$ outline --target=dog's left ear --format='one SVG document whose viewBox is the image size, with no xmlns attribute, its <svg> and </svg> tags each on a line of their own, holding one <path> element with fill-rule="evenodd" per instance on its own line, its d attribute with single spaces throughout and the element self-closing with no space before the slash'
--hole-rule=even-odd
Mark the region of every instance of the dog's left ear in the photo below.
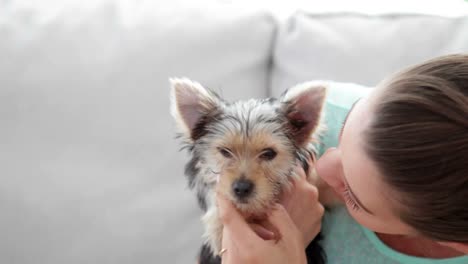
<svg viewBox="0 0 468 264">
<path fill-rule="evenodd" d="M 287 90 L 282 96 L 281 101 L 283 104 L 283 110 L 288 120 L 288 128 L 291 132 L 297 144 L 302 145 L 306 144 L 311 138 L 311 136 L 319 126 L 323 108 L 327 92 L 326 86 L 321 84 L 311 82 L 307 82 L 295 86 Z"/>
</svg>

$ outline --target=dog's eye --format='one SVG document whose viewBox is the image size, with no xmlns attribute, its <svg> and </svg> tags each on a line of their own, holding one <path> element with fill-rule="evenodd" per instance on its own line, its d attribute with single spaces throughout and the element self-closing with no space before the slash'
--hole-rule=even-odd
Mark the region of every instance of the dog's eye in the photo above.
<svg viewBox="0 0 468 264">
<path fill-rule="evenodd" d="M 263 150 L 260 156 L 261 159 L 268 161 L 273 160 L 276 156 L 277 154 L 275 150 L 274 152 L 274 150 L 270 148 L 267 148 Z"/>
<path fill-rule="evenodd" d="M 232 154 L 230 150 L 226 148 L 221 147 L 217 149 L 219 150 L 219 152 L 226 158 L 232 158 Z"/>
</svg>

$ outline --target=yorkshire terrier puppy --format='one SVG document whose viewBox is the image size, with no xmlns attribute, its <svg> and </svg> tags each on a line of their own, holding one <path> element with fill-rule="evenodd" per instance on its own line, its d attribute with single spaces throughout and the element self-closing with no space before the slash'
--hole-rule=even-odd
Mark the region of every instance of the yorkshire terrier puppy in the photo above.
<svg viewBox="0 0 468 264">
<path fill-rule="evenodd" d="M 245 217 L 249 221 L 266 214 L 278 200 L 283 190 L 291 186 L 291 180 L 296 177 L 295 170 L 299 163 L 309 173 L 309 160 L 314 160 L 318 135 L 322 125 L 321 121 L 322 111 L 326 95 L 326 87 L 318 83 L 303 83 L 288 89 L 280 98 L 254 99 L 229 103 L 210 90 L 204 88 L 198 83 L 185 79 L 171 79 L 171 111 L 180 130 L 179 136 L 183 139 L 184 147 L 188 149 L 191 157 L 185 168 L 189 186 L 196 191 L 199 205 L 204 212 L 202 219 L 205 228 L 204 241 L 199 258 L 201 264 L 222 263 L 218 254 L 221 248 L 222 234 L 222 224 L 218 216 L 216 201 L 216 192 L 221 193 L 230 200 Z M 318 242 L 319 236 L 305 249 L 309 263 L 318 264 L 325 262 L 325 256 Z M 309 178 L 316 177 L 310 173 Z M 309 181 L 315 182 L 316 178 Z"/>
</svg>

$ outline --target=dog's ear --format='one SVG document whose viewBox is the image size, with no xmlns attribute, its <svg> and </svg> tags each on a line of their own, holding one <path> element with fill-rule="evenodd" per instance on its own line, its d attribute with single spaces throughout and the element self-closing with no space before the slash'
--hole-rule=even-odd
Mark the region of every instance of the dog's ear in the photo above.
<svg viewBox="0 0 468 264">
<path fill-rule="evenodd" d="M 281 100 L 284 113 L 286 115 L 288 122 L 287 124 L 288 128 L 298 145 L 305 145 L 311 138 L 312 134 L 316 131 L 319 126 L 323 108 L 327 92 L 326 86 L 322 84 L 314 82 L 308 82 L 306 83 L 299 84 L 287 90 L 282 96 Z"/>
<path fill-rule="evenodd" d="M 207 118 L 211 116 L 212 118 L 220 109 L 220 100 L 215 94 L 203 87 L 198 83 L 185 78 L 180 79 L 176 78 L 170 78 L 171 90 L 171 113 L 175 119 L 179 128 L 185 137 L 192 140 L 196 140 L 203 135 L 205 127 L 208 121 Z"/>
</svg>

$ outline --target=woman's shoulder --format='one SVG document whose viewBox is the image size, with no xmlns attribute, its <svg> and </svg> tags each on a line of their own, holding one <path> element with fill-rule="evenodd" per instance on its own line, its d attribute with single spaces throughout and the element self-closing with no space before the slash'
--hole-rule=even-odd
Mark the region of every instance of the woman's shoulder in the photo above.
<svg viewBox="0 0 468 264">
<path fill-rule="evenodd" d="M 351 83 L 343 83 L 327 81 L 324 81 L 319 83 L 327 87 L 327 97 L 323 112 L 323 130 L 322 130 L 319 142 L 318 151 L 320 157 L 326 149 L 337 146 L 339 134 L 344 121 L 352 105 L 361 98 L 369 94 L 372 88 L 367 87 Z"/>
<path fill-rule="evenodd" d="M 322 244 L 327 256 L 327 263 L 356 263 L 395 264 L 400 262 L 398 262 L 381 254 L 375 247 L 372 241 L 369 240 L 364 229 L 349 216 L 345 207 L 338 207 L 331 210 L 327 210 L 325 214 L 322 226 L 323 239 Z"/>
<path fill-rule="evenodd" d="M 366 96 L 371 92 L 373 88 L 353 83 L 339 82 L 325 81 L 324 83 L 327 88 L 328 93 L 327 94 L 326 104 L 333 106 L 336 108 L 340 108 L 344 110 L 349 110 L 354 103 L 361 98 Z"/>
</svg>

